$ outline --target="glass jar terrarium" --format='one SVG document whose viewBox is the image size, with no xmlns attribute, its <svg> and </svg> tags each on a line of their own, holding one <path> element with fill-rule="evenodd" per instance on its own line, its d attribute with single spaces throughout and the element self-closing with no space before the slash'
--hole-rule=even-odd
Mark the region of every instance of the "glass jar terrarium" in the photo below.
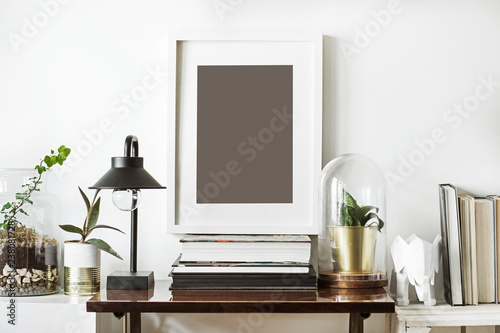
<svg viewBox="0 0 500 333">
<path fill-rule="evenodd" d="M 58 279 L 59 251 L 56 228 L 59 223 L 59 203 L 57 198 L 46 191 L 46 179 L 42 180 L 31 194 L 28 200 L 15 214 L 16 223 L 12 222 L 0 229 L 0 296 L 9 297 L 41 295 L 50 294 L 59 292 Z M 0 203 L 5 212 L 11 210 L 5 208 L 5 204 L 22 201 L 22 195 L 28 188 L 27 184 L 31 184 L 33 180 L 39 178 L 35 169 L 0 169 Z M 1 222 L 4 222 L 4 215 Z"/>
<path fill-rule="evenodd" d="M 364 156 L 356 154 L 347 154 L 338 157 L 328 163 L 324 168 L 320 177 L 320 202 L 321 230 L 318 237 L 319 273 L 318 282 L 320 286 L 339 288 L 367 288 L 387 286 L 385 203 L 385 179 L 382 172 L 375 162 Z"/>
</svg>

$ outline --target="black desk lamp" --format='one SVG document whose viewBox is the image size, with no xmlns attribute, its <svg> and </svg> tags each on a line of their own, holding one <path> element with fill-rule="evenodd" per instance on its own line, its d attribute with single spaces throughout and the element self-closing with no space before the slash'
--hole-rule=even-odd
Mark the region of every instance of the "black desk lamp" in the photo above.
<svg viewBox="0 0 500 333">
<path fill-rule="evenodd" d="M 113 203 L 120 209 L 126 211 L 131 211 L 131 239 L 130 262 L 130 272 L 124 271 L 115 272 L 107 277 L 107 289 L 122 289 L 126 290 L 137 289 L 148 289 L 154 285 L 154 273 L 151 271 L 137 271 L 137 236 L 138 208 L 141 198 L 141 194 L 140 189 L 166 189 L 162 186 L 143 168 L 143 157 L 138 157 L 139 151 L 137 137 L 130 135 L 126 138 L 124 147 L 125 157 L 112 157 L 111 168 L 89 189 L 113 189 Z"/>
</svg>

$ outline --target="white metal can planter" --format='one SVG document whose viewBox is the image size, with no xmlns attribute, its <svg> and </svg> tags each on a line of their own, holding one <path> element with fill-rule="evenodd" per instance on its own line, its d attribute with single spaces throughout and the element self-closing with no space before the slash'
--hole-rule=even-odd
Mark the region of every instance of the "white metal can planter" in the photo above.
<svg viewBox="0 0 500 333">
<path fill-rule="evenodd" d="M 77 241 L 66 241 L 64 244 L 64 292 L 66 295 L 79 296 L 88 296 L 96 294 L 100 289 L 100 279 L 101 251 L 95 246 L 88 243 L 81 243 Z"/>
</svg>

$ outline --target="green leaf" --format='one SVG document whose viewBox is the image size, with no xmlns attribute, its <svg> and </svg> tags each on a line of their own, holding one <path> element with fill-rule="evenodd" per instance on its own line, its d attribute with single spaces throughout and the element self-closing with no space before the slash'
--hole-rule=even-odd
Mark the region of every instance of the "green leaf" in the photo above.
<svg viewBox="0 0 500 333">
<path fill-rule="evenodd" d="M 121 256 L 115 251 L 111 248 L 111 246 L 104 241 L 99 239 L 88 239 L 87 242 L 92 244 L 96 246 L 98 248 L 122 260 L 123 260 Z"/>
<path fill-rule="evenodd" d="M 381 230 L 384 226 L 385 224 L 382 219 L 381 219 L 378 217 L 377 216 L 378 222 L 378 231 L 381 232 Z"/>
<path fill-rule="evenodd" d="M 50 163 L 50 156 L 46 155 L 44 158 L 44 160 L 43 160 L 46 165 L 49 165 Z"/>
<path fill-rule="evenodd" d="M 96 225 L 94 226 L 88 230 L 88 234 L 90 234 L 91 231 L 95 229 L 102 228 L 106 228 L 110 229 L 115 230 L 123 234 L 125 234 L 124 232 L 119 229 L 118 228 L 106 225 Z"/>
<path fill-rule="evenodd" d="M 85 202 L 87 208 L 87 212 L 89 212 L 90 208 L 90 203 L 88 198 L 81 188 L 78 186 L 80 192 Z"/>
<path fill-rule="evenodd" d="M 27 196 L 27 194 L 25 193 L 16 193 L 15 196 L 17 200 L 22 200 L 26 198 Z"/>
<path fill-rule="evenodd" d="M 57 162 L 57 156 L 51 156 L 50 159 L 50 165 L 47 165 L 50 167 L 56 164 Z"/>
<path fill-rule="evenodd" d="M 356 222 L 351 215 L 348 214 L 347 217 L 347 226 L 356 226 Z"/>
<path fill-rule="evenodd" d="M 362 225 L 362 219 L 359 219 L 357 215 L 358 215 L 357 210 L 356 208 L 347 206 L 347 210 L 349 218 L 349 226 L 356 227 L 361 227 Z"/>
<path fill-rule="evenodd" d="M 63 145 L 58 148 L 58 156 L 60 156 L 61 160 L 62 161 L 66 160 L 66 159 L 69 155 L 71 151 L 71 149 L 69 148 L 67 148 Z"/>
<path fill-rule="evenodd" d="M 348 215 L 347 206 L 343 202 L 340 208 L 339 221 L 340 225 L 345 226 L 349 226 L 349 222 Z"/>
<path fill-rule="evenodd" d="M 349 214 L 355 219 L 355 220 L 360 221 L 361 224 L 364 224 L 362 223 L 365 217 L 365 215 L 361 207 L 357 206 L 359 207 L 348 207 Z"/>
<path fill-rule="evenodd" d="M 84 231 L 81 229 L 75 226 L 71 225 L 59 225 L 59 227 L 65 231 L 72 233 L 76 233 L 81 235 L 84 236 L 85 236 Z"/>
<path fill-rule="evenodd" d="M 349 208 L 350 207 L 351 207 L 359 209 L 359 206 L 356 201 L 347 191 L 343 190 L 343 200 Z"/>
<path fill-rule="evenodd" d="M 371 220 L 376 219 L 377 221 L 370 224 L 376 223 L 377 224 L 377 228 L 380 233 L 382 231 L 380 230 L 384 227 L 384 223 L 383 220 L 379 218 L 377 214 L 373 213 L 371 213 L 368 215 L 368 219 L 365 221 L 368 222 Z"/>
<path fill-rule="evenodd" d="M 360 214 L 363 219 L 367 216 L 367 214 L 373 210 L 377 213 L 379 209 L 376 207 L 368 205 L 364 206 L 361 206 L 360 209 Z"/>
<path fill-rule="evenodd" d="M 4 205 L 1 210 L 2 212 L 12 207 L 11 203 L 9 202 L 8 202 L 5 204 Z"/>
<path fill-rule="evenodd" d="M 99 215 L 100 203 L 100 199 L 102 198 L 98 198 L 94 205 L 90 208 L 89 221 L 88 226 L 88 230 L 93 229 L 97 222 Z"/>
</svg>

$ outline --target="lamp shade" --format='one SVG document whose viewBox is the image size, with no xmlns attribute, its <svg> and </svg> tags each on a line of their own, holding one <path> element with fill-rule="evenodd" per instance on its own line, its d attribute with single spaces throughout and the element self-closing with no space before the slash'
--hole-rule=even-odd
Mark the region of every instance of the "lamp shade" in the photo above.
<svg viewBox="0 0 500 333">
<path fill-rule="evenodd" d="M 93 189 L 165 189 L 166 187 L 160 185 L 143 167 L 143 157 L 113 157 L 112 159 L 111 168 L 92 186 L 88 188 Z"/>
</svg>

